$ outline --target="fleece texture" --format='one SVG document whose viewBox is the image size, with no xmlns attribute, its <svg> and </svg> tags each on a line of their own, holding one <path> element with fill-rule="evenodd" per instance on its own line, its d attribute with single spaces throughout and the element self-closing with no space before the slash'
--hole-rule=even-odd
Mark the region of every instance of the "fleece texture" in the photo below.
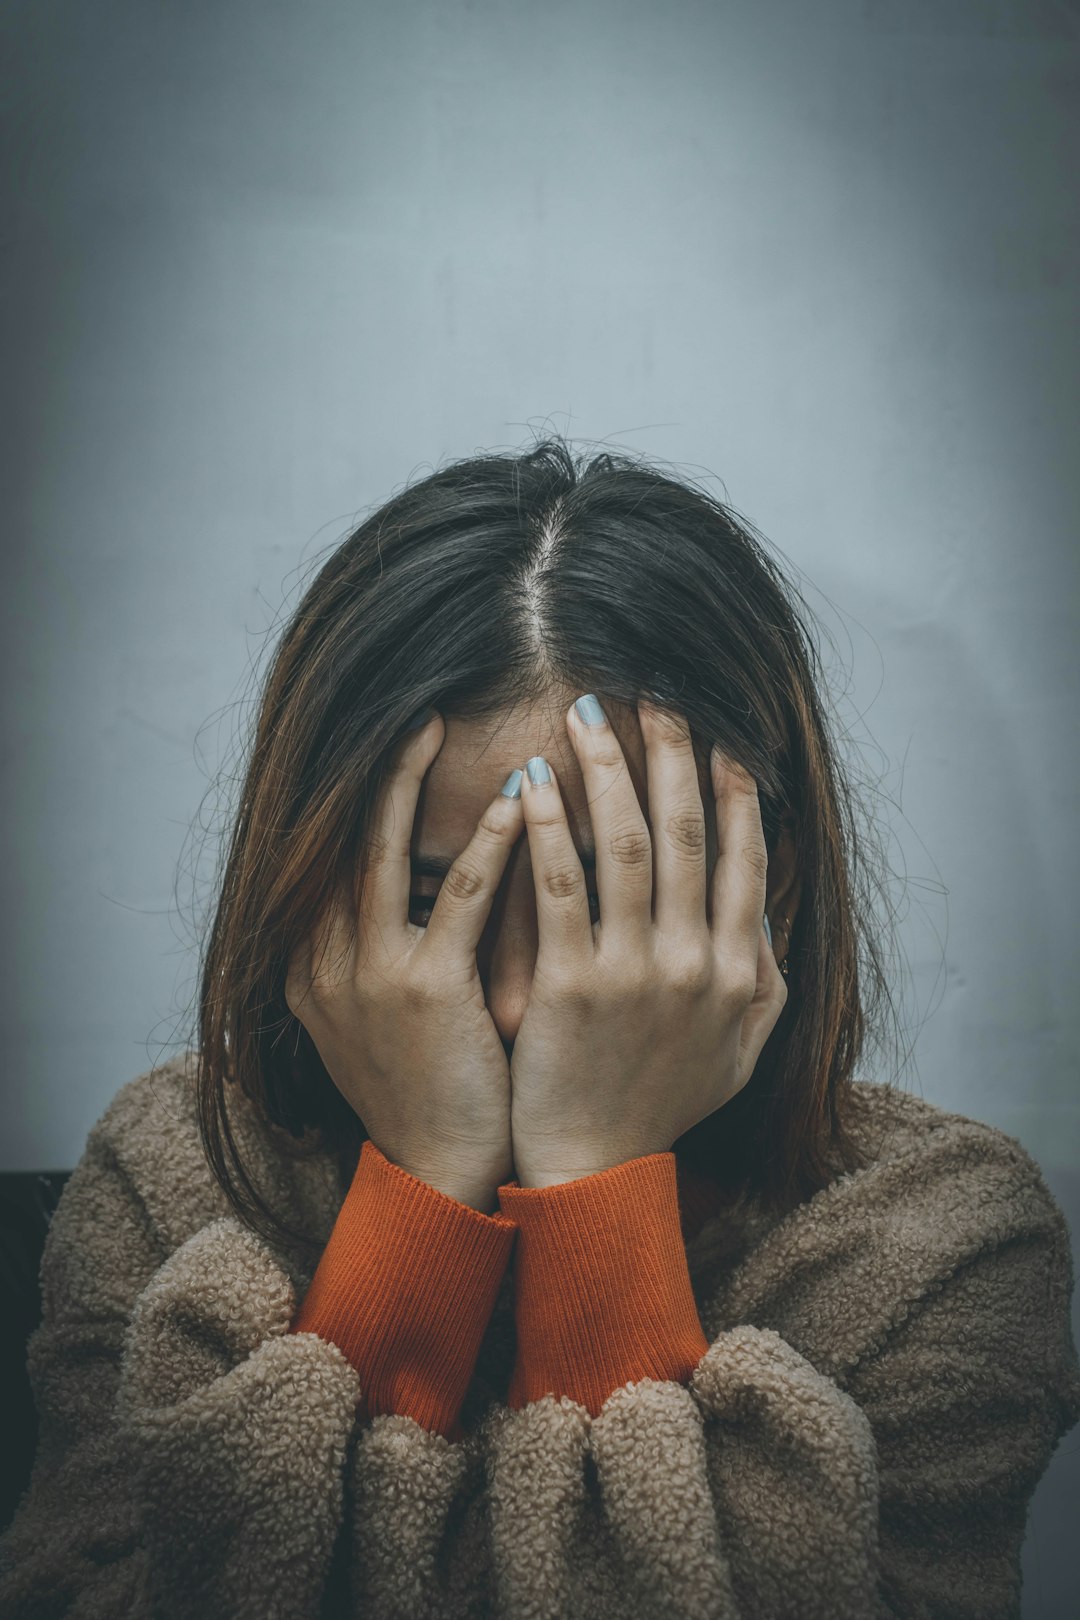
<svg viewBox="0 0 1080 1620">
<path fill-rule="evenodd" d="M 316 1237 L 314 1251 L 267 1245 L 237 1218 L 206 1164 L 196 1123 L 191 1052 L 123 1086 L 91 1132 L 54 1215 L 42 1260 L 43 1317 L 27 1348 L 41 1437 L 30 1483 L 0 1546 L 0 1616 L 220 1620 L 503 1616 L 523 1620 L 947 1620 L 1020 1616 L 1020 1554 L 1029 1500 L 1059 1440 L 1080 1417 L 1080 1370 L 1068 1322 L 1073 1269 L 1064 1222 L 1031 1157 L 1007 1135 L 890 1087 L 856 1083 L 856 1132 L 868 1162 L 782 1216 L 747 1198 L 732 1204 L 669 1152 L 551 1188 L 500 1187 L 498 1212 L 482 1215 L 413 1178 L 366 1142 L 350 1181 L 311 1136 L 297 1144 L 232 1095 L 228 1113 L 247 1166 L 275 1210 Z"/>
</svg>

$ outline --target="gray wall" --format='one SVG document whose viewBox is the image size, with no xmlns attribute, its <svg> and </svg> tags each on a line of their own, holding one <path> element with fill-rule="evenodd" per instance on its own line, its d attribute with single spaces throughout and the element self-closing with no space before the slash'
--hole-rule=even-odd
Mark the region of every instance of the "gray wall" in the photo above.
<svg viewBox="0 0 1080 1620">
<path fill-rule="evenodd" d="M 193 906 L 207 903 L 215 850 L 200 852 L 217 800 L 203 797 L 251 711 L 243 699 L 298 570 L 363 511 L 449 456 L 522 444 L 534 425 L 641 451 L 708 478 L 788 556 L 834 643 L 837 698 L 893 850 L 913 1058 L 903 1081 L 934 1101 L 1004 1126 L 1035 1154 L 1079 1229 L 1076 862 L 1077 428 L 1077 0 L 715 0 L 258 4 L 229 0 L 22 0 L 2 12 L 10 132 L 2 267 L 5 282 L 3 744 L 7 773 L 4 1168 L 70 1167 L 116 1087 L 177 1047 L 194 981 Z M 1026 1551 L 1026 1616 L 1064 1615 L 1080 1470 L 1074 1433 L 1040 1487 Z"/>
</svg>

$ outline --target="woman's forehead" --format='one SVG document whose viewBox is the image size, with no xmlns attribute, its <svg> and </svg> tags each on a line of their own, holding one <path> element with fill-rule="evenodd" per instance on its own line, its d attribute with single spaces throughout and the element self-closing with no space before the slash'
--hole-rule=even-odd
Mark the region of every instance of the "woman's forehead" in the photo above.
<svg viewBox="0 0 1080 1620">
<path fill-rule="evenodd" d="M 490 760 L 495 771 L 504 760 L 510 769 L 541 752 L 560 771 L 560 778 L 578 771 L 577 759 L 566 725 L 567 712 L 573 700 L 573 694 L 559 695 L 532 704 L 509 707 L 494 715 L 475 720 L 446 716 L 446 736 L 439 758 L 445 756 L 453 769 L 464 772 L 486 769 Z M 605 712 L 633 770 L 635 763 L 644 762 L 645 748 L 636 710 L 623 705 L 607 704 Z"/>
<path fill-rule="evenodd" d="M 583 849 L 592 846 L 592 834 L 586 786 L 564 721 L 567 706 L 548 704 L 520 707 L 483 719 L 447 718 L 444 744 L 427 772 L 422 786 L 415 827 L 424 854 L 456 854 L 472 836 L 483 810 L 500 791 L 511 770 L 524 769 L 529 758 L 543 753 L 556 774 L 574 841 Z M 635 714 L 630 722 L 614 715 L 611 721 L 625 751 L 630 772 L 643 810 L 647 804 L 643 738 Z"/>
<path fill-rule="evenodd" d="M 446 737 L 422 784 L 414 826 L 414 847 L 427 855 L 457 855 L 472 836 L 481 815 L 515 767 L 524 770 L 528 758 L 543 753 L 554 770 L 564 802 L 571 833 L 579 850 L 592 848 L 594 841 L 587 789 L 566 725 L 566 712 L 574 698 L 572 693 L 565 702 L 548 700 L 529 706 L 518 706 L 478 720 L 445 716 Z M 638 801 L 648 820 L 648 793 L 645 745 L 636 710 L 623 705 L 607 705 L 608 717 L 622 749 Z M 704 799 L 708 782 L 698 769 L 699 786 Z"/>
</svg>

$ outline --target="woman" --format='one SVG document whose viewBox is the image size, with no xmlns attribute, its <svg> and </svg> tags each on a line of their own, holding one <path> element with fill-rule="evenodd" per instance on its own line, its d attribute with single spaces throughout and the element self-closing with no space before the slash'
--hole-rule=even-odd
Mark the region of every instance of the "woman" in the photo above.
<svg viewBox="0 0 1080 1620">
<path fill-rule="evenodd" d="M 92 1133 L 53 1220 L 42 1265 L 44 1315 L 27 1355 L 42 1427 L 33 1477 L 1 1549 L 0 1610 L 6 1615 L 409 1615 L 803 1617 L 1017 1615 L 1026 1506 L 1059 1438 L 1080 1417 L 1080 1376 L 1067 1318 L 1072 1268 L 1063 1220 L 1030 1157 L 1008 1136 L 854 1072 L 876 1014 L 891 1006 L 851 807 L 798 598 L 746 524 L 705 493 L 630 460 L 603 455 L 582 466 L 552 439 L 525 454 L 460 461 L 386 503 L 330 556 L 284 633 L 267 682 L 207 945 L 193 1050 L 123 1087 Z"/>
</svg>

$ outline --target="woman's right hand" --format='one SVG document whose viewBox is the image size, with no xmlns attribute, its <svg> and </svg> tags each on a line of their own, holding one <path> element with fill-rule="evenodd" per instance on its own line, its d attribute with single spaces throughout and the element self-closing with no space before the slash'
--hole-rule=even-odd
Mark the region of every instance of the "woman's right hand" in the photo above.
<svg viewBox="0 0 1080 1620">
<path fill-rule="evenodd" d="M 316 926 L 317 941 L 306 940 L 291 956 L 285 986 L 286 1004 L 311 1037 L 331 1079 L 361 1119 L 371 1140 L 391 1162 L 463 1202 L 490 1211 L 497 1187 L 512 1178 L 510 1069 L 500 1036 L 487 1008 L 476 962 L 477 947 L 513 845 L 525 822 L 520 799 L 497 796 L 482 816 L 474 836 L 446 874 L 426 929 L 409 923 L 412 831 L 422 780 L 445 739 L 445 721 L 439 714 L 401 743 L 377 806 L 354 939 L 337 896 Z"/>
</svg>

